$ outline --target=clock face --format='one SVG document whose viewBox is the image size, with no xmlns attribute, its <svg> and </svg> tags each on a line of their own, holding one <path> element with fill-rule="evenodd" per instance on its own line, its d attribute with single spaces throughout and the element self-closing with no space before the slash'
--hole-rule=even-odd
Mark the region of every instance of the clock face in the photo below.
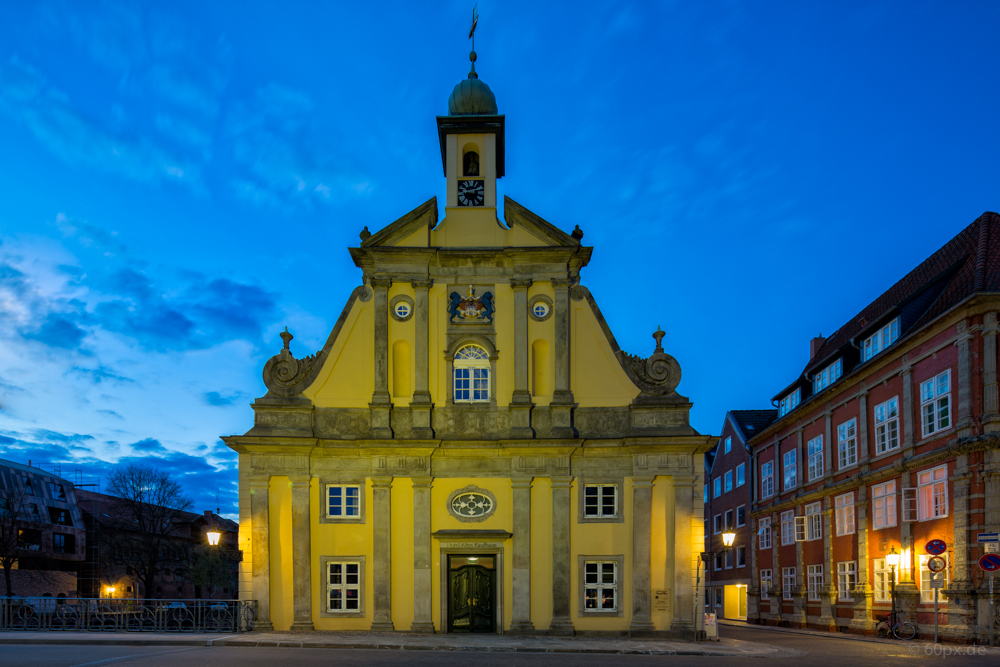
<svg viewBox="0 0 1000 667">
<path fill-rule="evenodd" d="M 484 182 L 480 180 L 463 180 L 458 182 L 458 206 L 483 206 L 484 202 Z"/>
</svg>

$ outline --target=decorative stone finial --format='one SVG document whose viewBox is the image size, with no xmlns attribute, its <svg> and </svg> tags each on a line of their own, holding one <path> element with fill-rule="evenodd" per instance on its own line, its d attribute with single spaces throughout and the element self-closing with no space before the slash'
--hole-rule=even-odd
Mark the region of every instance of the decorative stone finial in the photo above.
<svg viewBox="0 0 1000 667">
<path fill-rule="evenodd" d="M 363 230 L 360 232 L 359 236 L 362 242 L 368 240 L 372 235 L 367 226 L 364 226 Z"/>
<path fill-rule="evenodd" d="M 662 344 L 662 340 L 666 333 L 658 326 L 656 331 L 652 335 L 656 341 L 656 352 L 663 352 Z"/>
<path fill-rule="evenodd" d="M 288 330 L 287 325 L 282 333 L 279 334 L 283 341 L 283 350 L 289 350 L 289 346 L 290 342 L 294 337 Z"/>
<path fill-rule="evenodd" d="M 571 234 L 571 237 L 577 240 L 583 239 L 584 233 L 577 224 Z"/>
<path fill-rule="evenodd" d="M 475 70 L 475 62 L 477 58 L 476 52 L 474 50 L 470 52 L 469 57 L 471 64 L 471 68 L 467 78 L 471 79 L 478 79 L 478 75 Z"/>
</svg>

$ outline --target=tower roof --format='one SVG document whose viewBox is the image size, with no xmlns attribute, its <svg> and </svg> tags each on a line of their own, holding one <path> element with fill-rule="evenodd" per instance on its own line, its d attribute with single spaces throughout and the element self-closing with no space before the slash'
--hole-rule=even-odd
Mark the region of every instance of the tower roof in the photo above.
<svg viewBox="0 0 1000 667">
<path fill-rule="evenodd" d="M 449 115 L 453 116 L 474 115 L 497 115 L 498 111 L 496 99 L 494 94 L 486 83 L 480 80 L 475 70 L 476 52 L 471 50 L 469 57 L 472 64 L 467 78 L 459 82 L 454 88 L 448 100 Z"/>
</svg>

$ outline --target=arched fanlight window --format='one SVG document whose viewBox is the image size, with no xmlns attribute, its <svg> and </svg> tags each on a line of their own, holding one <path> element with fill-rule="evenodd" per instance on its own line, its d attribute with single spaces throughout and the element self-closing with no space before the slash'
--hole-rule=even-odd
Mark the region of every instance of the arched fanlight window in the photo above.
<svg viewBox="0 0 1000 667">
<path fill-rule="evenodd" d="M 454 372 L 454 402 L 488 402 L 490 398 L 490 362 L 488 353 L 481 347 L 473 345 L 467 345 L 458 350 L 453 360 Z"/>
<path fill-rule="evenodd" d="M 463 176 L 480 176 L 479 158 L 479 154 L 474 151 L 467 151 L 463 157 Z"/>
</svg>

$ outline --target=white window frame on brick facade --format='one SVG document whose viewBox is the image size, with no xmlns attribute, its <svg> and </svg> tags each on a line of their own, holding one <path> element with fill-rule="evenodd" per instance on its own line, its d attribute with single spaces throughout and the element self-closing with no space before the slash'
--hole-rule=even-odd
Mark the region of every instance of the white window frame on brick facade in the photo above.
<svg viewBox="0 0 1000 667">
<path fill-rule="evenodd" d="M 811 565 L 807 565 L 807 598 L 811 601 L 819 601 L 824 585 L 824 573 L 822 564 L 815 564 Z"/>
<path fill-rule="evenodd" d="M 761 464 L 761 498 L 764 499 L 771 497 L 774 493 L 774 461 L 769 461 Z"/>
<path fill-rule="evenodd" d="M 834 497 L 835 513 L 835 534 L 839 536 L 853 534 L 855 531 L 855 516 L 854 491 Z"/>
<path fill-rule="evenodd" d="M 731 449 L 731 437 L 727 437 L 725 440 L 724 445 L 724 454 L 726 454 L 730 453 Z"/>
<path fill-rule="evenodd" d="M 736 481 L 735 485 L 737 488 L 743 486 L 745 483 L 745 464 L 741 462 L 736 468 Z"/>
<path fill-rule="evenodd" d="M 758 530 L 758 541 L 760 550 L 772 548 L 772 534 L 771 517 L 762 517 L 757 520 Z"/>
<path fill-rule="evenodd" d="M 703 485 L 703 503 L 707 503 L 709 499 L 709 486 L 707 483 Z"/>
<path fill-rule="evenodd" d="M 864 340 L 860 347 L 862 361 L 867 361 L 888 347 L 898 339 L 899 335 L 899 318 L 897 317 Z"/>
<path fill-rule="evenodd" d="M 714 516 L 713 522 L 713 532 L 716 536 L 722 532 L 722 514 L 720 513 Z"/>
<path fill-rule="evenodd" d="M 783 416 L 798 406 L 801 400 L 801 388 L 797 388 L 797 389 L 781 399 L 779 402 L 779 417 Z"/>
<path fill-rule="evenodd" d="M 810 482 L 823 476 L 824 472 L 823 436 L 821 435 L 808 441 L 807 446 L 807 460 L 808 468 L 807 477 Z"/>
<path fill-rule="evenodd" d="M 725 511 L 724 525 L 726 530 L 731 530 L 734 526 L 734 510 L 730 509 Z"/>
<path fill-rule="evenodd" d="M 806 541 L 812 541 L 822 539 L 822 502 L 815 502 L 805 505 L 806 528 L 807 534 Z"/>
<path fill-rule="evenodd" d="M 737 546 L 735 552 L 736 550 L 736 567 L 741 568 L 746 566 L 746 546 Z"/>
<path fill-rule="evenodd" d="M 949 369 L 920 384 L 920 393 L 921 405 L 920 409 L 923 438 L 951 427 L 952 421 L 950 397 L 951 375 L 951 370 Z"/>
<path fill-rule="evenodd" d="M 794 591 L 797 585 L 796 574 L 796 567 L 782 567 L 782 600 L 792 600 Z"/>
<path fill-rule="evenodd" d="M 745 505 L 739 505 L 736 509 L 736 522 L 735 527 L 741 527 L 745 526 L 746 522 L 745 518 L 746 516 Z"/>
<path fill-rule="evenodd" d="M 783 491 L 797 487 L 797 450 L 793 449 L 786 452 L 782 455 L 783 467 Z"/>
<path fill-rule="evenodd" d="M 896 486 L 895 479 L 871 486 L 873 529 L 877 530 L 897 526 L 896 498 Z"/>
<path fill-rule="evenodd" d="M 713 490 L 714 494 L 713 497 L 716 498 L 720 497 L 722 493 L 722 485 L 721 487 L 722 482 L 721 477 L 715 477 L 713 480 Z"/>
<path fill-rule="evenodd" d="M 732 492 L 733 486 L 733 470 L 729 470 L 724 473 L 724 493 Z"/>
<path fill-rule="evenodd" d="M 932 556 L 927 554 L 918 554 L 919 582 L 921 603 L 933 602 L 934 598 L 933 590 L 930 586 L 932 572 L 928 568 L 927 563 Z M 946 588 L 949 581 L 949 576 L 950 562 L 949 555 L 947 552 L 940 555 L 948 564 L 940 574 L 943 574 Z M 939 602 L 947 602 L 948 598 L 944 594 L 943 589 L 939 591 Z"/>
<path fill-rule="evenodd" d="M 838 469 L 844 469 L 857 464 L 857 418 L 851 418 L 838 426 Z"/>
<path fill-rule="evenodd" d="M 795 536 L 796 533 L 795 528 L 795 518 L 794 510 L 788 510 L 781 513 L 780 518 L 781 546 L 793 545 L 796 541 Z"/>
<path fill-rule="evenodd" d="M 733 569 L 733 551 L 734 550 L 730 549 L 725 551 L 725 569 Z"/>
<path fill-rule="evenodd" d="M 722 554 L 717 552 L 714 561 L 714 571 L 722 571 Z"/>
<path fill-rule="evenodd" d="M 838 359 L 822 371 L 818 372 L 814 375 L 814 394 L 818 392 L 830 385 L 842 376 L 843 364 L 842 359 Z"/>
<path fill-rule="evenodd" d="M 715 588 L 715 606 L 718 608 L 723 606 L 723 588 Z"/>
<path fill-rule="evenodd" d="M 875 439 L 875 452 L 877 456 L 899 447 L 899 426 L 898 397 L 894 397 L 874 407 Z"/>
<path fill-rule="evenodd" d="M 857 578 L 857 572 L 856 561 L 845 561 L 837 563 L 837 579 L 838 601 L 852 601 L 851 590 L 856 586 Z"/>
<path fill-rule="evenodd" d="M 768 569 L 761 569 L 759 574 L 760 588 L 760 596 L 761 600 L 770 600 L 770 590 L 773 585 L 772 571 L 769 567 Z"/>
<path fill-rule="evenodd" d="M 914 522 L 918 521 L 917 488 L 911 487 L 901 489 L 902 511 L 902 522 Z"/>
<path fill-rule="evenodd" d="M 878 558 L 873 560 L 873 572 L 874 576 L 873 583 L 873 600 L 877 603 L 884 603 L 891 602 L 891 584 L 893 575 L 898 583 L 898 570 L 894 573 L 884 558 Z"/>
<path fill-rule="evenodd" d="M 948 483 L 947 464 L 917 473 L 917 499 L 918 521 L 924 521 L 947 517 L 949 513 L 948 506 Z"/>
</svg>

